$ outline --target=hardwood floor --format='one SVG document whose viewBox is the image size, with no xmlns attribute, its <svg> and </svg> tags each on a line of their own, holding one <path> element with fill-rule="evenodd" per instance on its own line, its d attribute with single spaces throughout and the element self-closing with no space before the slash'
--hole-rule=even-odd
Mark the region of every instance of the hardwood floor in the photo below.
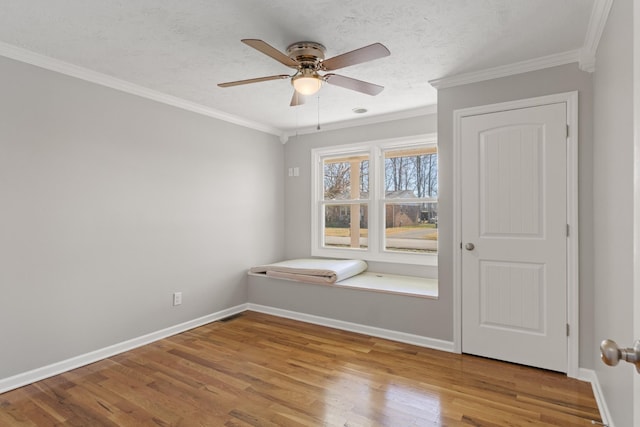
<svg viewBox="0 0 640 427">
<path fill-rule="evenodd" d="M 556 373 L 465 355 L 457 355 L 251 312 L 246 312 L 230 320 L 213 323 L 57 376 L 0 395 L 0 426 L 337 426 L 344 427 L 367 426 L 586 426 L 600 419 L 590 385 Z"/>
</svg>

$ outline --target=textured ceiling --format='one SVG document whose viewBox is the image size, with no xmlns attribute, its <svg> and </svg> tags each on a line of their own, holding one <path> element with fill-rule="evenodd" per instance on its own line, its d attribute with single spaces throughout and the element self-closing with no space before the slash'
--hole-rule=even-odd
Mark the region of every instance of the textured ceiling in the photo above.
<svg viewBox="0 0 640 427">
<path fill-rule="evenodd" d="M 18 47 L 92 70 L 248 120 L 287 131 L 313 126 L 320 120 L 323 124 L 364 117 L 355 115 L 351 109 L 363 106 L 373 116 L 420 108 L 437 103 L 436 92 L 429 84 L 429 80 L 513 63 L 534 58 L 580 49 L 584 43 L 593 0 L 314 0 L 212 0 L 0 0 L 0 41 Z M 240 42 L 244 38 L 259 38 L 282 51 L 292 42 L 309 40 L 321 43 L 327 47 L 327 58 L 376 42 L 386 45 L 392 53 L 389 57 L 342 69 L 335 73 L 383 85 L 385 89 L 380 95 L 373 97 L 326 84 L 317 98 L 300 107 L 288 107 L 293 90 L 286 79 L 222 89 L 216 83 L 277 74 L 290 74 L 290 69 Z"/>
</svg>

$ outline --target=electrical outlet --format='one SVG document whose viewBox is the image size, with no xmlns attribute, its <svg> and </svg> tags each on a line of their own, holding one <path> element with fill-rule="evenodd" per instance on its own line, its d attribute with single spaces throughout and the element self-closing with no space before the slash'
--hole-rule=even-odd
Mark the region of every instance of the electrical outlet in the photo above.
<svg viewBox="0 0 640 427">
<path fill-rule="evenodd" d="M 182 304 L 182 292 L 174 292 L 173 295 L 173 306 L 177 306 Z"/>
</svg>

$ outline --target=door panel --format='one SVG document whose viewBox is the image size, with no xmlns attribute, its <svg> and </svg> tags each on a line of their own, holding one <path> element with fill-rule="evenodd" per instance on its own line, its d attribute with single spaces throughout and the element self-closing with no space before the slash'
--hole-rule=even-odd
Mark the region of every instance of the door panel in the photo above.
<svg viewBox="0 0 640 427">
<path fill-rule="evenodd" d="M 461 121 L 462 137 L 462 244 L 472 243 L 472 249 L 462 249 L 462 352 L 565 372 L 567 368 L 567 347 L 566 326 L 567 320 L 566 197 L 566 103 L 559 103 L 509 111 L 465 117 Z"/>
<path fill-rule="evenodd" d="M 512 263 L 489 261 L 481 261 L 479 282 L 480 292 L 480 325 L 487 328 L 502 329 L 508 329 L 522 333 L 544 334 L 544 315 L 542 311 L 544 306 L 544 279 L 545 273 L 543 264 Z"/>
<path fill-rule="evenodd" d="M 484 237 L 499 236 L 541 237 L 543 214 L 541 201 L 545 195 L 541 194 L 542 186 L 542 129 L 541 125 L 523 125 L 523 126 L 489 130 L 480 135 L 479 159 L 480 197 L 480 235 Z"/>
</svg>

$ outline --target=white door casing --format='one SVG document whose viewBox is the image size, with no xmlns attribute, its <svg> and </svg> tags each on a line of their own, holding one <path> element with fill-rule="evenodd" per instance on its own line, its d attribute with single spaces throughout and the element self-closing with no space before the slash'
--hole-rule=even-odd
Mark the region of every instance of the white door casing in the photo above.
<svg viewBox="0 0 640 427">
<path fill-rule="evenodd" d="M 454 111 L 454 220 L 458 227 L 454 227 L 454 345 L 455 350 L 565 372 L 574 377 L 578 376 L 578 335 L 577 168 L 577 92 L 568 93 Z M 476 246 L 473 250 L 462 249 L 468 242 Z M 567 324 L 571 325 L 572 336 L 567 338 Z M 475 135 L 473 142 L 465 141 L 470 133 Z M 572 131 L 567 139 L 567 123 Z M 568 224 L 572 232 L 567 238 Z M 550 146 L 552 139 L 559 143 Z"/>
<path fill-rule="evenodd" d="M 640 339 L 640 115 L 640 4 L 640 0 L 634 0 L 633 11 L 633 129 L 634 151 L 634 222 L 633 226 L 634 230 L 634 258 L 633 309 L 633 327 L 634 339 Z M 633 419 L 634 425 L 640 425 L 640 372 L 634 376 L 633 391 Z"/>
</svg>

